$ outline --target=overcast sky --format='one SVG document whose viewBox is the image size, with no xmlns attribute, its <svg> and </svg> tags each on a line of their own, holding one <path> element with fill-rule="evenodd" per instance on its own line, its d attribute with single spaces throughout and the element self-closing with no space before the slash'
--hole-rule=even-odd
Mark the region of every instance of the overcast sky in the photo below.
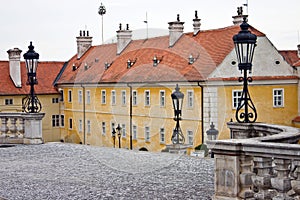
<svg viewBox="0 0 300 200">
<path fill-rule="evenodd" d="M 29 42 L 32 41 L 36 51 L 40 54 L 40 60 L 45 61 L 68 61 L 76 52 L 76 38 L 81 30 L 87 29 L 93 37 L 93 45 L 99 45 L 102 43 L 101 34 L 101 18 L 97 11 L 101 2 L 105 5 L 107 13 L 103 16 L 104 22 L 104 40 L 111 42 L 118 29 L 119 23 L 124 24 L 123 27 L 128 23 L 131 30 L 139 30 L 146 35 L 146 24 L 142 21 L 146 20 L 146 12 L 148 17 L 148 25 L 149 29 L 164 30 L 168 30 L 168 22 L 176 20 L 176 15 L 180 13 L 180 20 L 184 22 L 185 27 L 184 32 L 190 32 L 193 30 L 192 23 L 194 16 L 194 11 L 198 9 L 198 15 L 201 20 L 201 29 L 204 30 L 224 27 L 232 25 L 232 16 L 237 14 L 237 7 L 245 4 L 247 0 L 153 0 L 63 0 L 1 0 L 0 15 L 0 25 L 1 29 L 0 46 L 0 60 L 8 60 L 6 50 L 16 47 L 20 48 L 25 53 L 28 49 Z M 296 50 L 297 44 L 300 44 L 299 38 L 300 24 L 300 0 L 248 0 L 249 23 L 256 28 L 265 33 L 278 50 L 285 50 L 289 49 Z M 244 8 L 244 13 L 246 13 L 247 8 Z"/>
</svg>

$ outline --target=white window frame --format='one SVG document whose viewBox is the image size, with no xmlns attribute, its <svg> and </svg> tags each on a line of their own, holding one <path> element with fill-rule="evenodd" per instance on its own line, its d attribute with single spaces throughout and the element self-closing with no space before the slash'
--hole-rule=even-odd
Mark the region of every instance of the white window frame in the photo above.
<svg viewBox="0 0 300 200">
<path fill-rule="evenodd" d="M 281 108 L 284 107 L 284 88 L 274 88 L 273 91 L 273 107 L 277 108 Z M 278 92 L 281 91 L 281 94 L 274 94 Z M 281 102 L 281 105 L 278 103 Z M 278 99 L 279 97 L 280 99 L 280 100 Z"/>
<path fill-rule="evenodd" d="M 166 101 L 165 103 L 166 99 L 165 97 L 166 95 L 165 90 L 160 90 L 159 94 L 160 98 L 160 107 L 165 107 Z"/>
<path fill-rule="evenodd" d="M 79 119 L 78 122 L 78 132 L 82 132 L 83 130 L 83 124 L 82 119 Z"/>
<path fill-rule="evenodd" d="M 53 98 L 52 99 L 52 103 L 54 104 L 59 103 L 59 98 L 57 97 Z"/>
<path fill-rule="evenodd" d="M 137 103 L 138 99 L 138 94 L 137 90 L 133 90 L 132 93 L 132 104 L 133 106 L 137 106 L 137 105 L 138 101 Z"/>
<path fill-rule="evenodd" d="M 87 134 L 91 134 L 91 121 L 89 120 L 87 120 L 87 124 L 86 128 L 87 130 Z"/>
<path fill-rule="evenodd" d="M 188 138 L 187 142 L 189 145 L 193 145 L 194 143 L 194 135 L 193 131 L 189 130 L 187 130 L 187 140 Z"/>
<path fill-rule="evenodd" d="M 125 138 L 126 138 L 126 125 L 124 124 L 122 124 L 121 128 L 122 126 L 122 131 L 121 129 L 122 133 L 122 137 Z"/>
<path fill-rule="evenodd" d="M 71 103 L 72 101 L 72 90 L 69 89 L 68 92 L 68 102 Z"/>
<path fill-rule="evenodd" d="M 237 109 L 238 105 L 239 107 L 239 101 L 241 100 L 239 100 L 242 96 L 242 90 L 232 90 L 232 107 L 233 109 Z"/>
<path fill-rule="evenodd" d="M 146 106 L 150 106 L 151 102 L 151 95 L 150 90 L 145 90 L 144 94 L 145 98 L 144 106 L 145 105 Z"/>
<path fill-rule="evenodd" d="M 189 108 L 193 108 L 194 106 L 194 91 L 192 90 L 187 90 L 187 101 L 188 99 L 187 103 L 187 107 Z"/>
<path fill-rule="evenodd" d="M 125 106 L 126 104 L 126 90 L 122 90 L 121 93 L 121 98 L 122 106 Z"/>
<path fill-rule="evenodd" d="M 161 144 L 165 144 L 165 128 L 160 128 L 160 142 Z"/>
<path fill-rule="evenodd" d="M 150 127 L 149 126 L 145 126 L 145 142 L 150 142 Z"/>
<path fill-rule="evenodd" d="M 132 128 L 133 134 L 133 140 L 137 140 L 137 126 L 135 125 L 134 124 Z"/>
<path fill-rule="evenodd" d="M 78 103 L 81 104 L 82 104 L 82 100 L 83 98 L 82 94 L 82 90 L 78 90 Z"/>
<path fill-rule="evenodd" d="M 102 122 L 102 135 L 106 135 L 106 122 Z"/>
<path fill-rule="evenodd" d="M 111 92 L 111 105 L 116 105 L 116 92 L 117 91 L 113 90 Z"/>
<path fill-rule="evenodd" d="M 86 104 L 90 104 L 91 102 L 91 94 L 90 90 L 87 90 L 86 93 Z"/>
<path fill-rule="evenodd" d="M 106 104 L 106 90 L 101 90 L 101 104 Z"/>
</svg>

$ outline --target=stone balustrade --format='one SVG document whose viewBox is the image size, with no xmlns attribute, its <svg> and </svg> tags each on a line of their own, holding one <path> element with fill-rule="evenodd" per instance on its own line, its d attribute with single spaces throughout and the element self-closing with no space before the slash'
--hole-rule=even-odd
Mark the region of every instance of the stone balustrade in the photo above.
<svg viewBox="0 0 300 200">
<path fill-rule="evenodd" d="M 208 141 L 208 145 L 215 156 L 215 191 L 214 200 L 238 199 L 279 200 L 287 200 L 289 199 L 300 200 L 300 146 L 298 143 L 300 139 L 300 130 L 296 128 L 276 125 L 272 125 L 257 123 L 250 124 L 244 123 L 239 123 L 229 122 L 228 126 L 231 132 L 231 139 L 227 140 Z"/>
<path fill-rule="evenodd" d="M 36 113 L 32 114 L 28 113 L 0 113 L 0 118 L 1 122 L 0 129 L 0 144 L 39 144 L 43 142 L 42 135 L 42 118 L 44 117 L 44 113 Z"/>
</svg>

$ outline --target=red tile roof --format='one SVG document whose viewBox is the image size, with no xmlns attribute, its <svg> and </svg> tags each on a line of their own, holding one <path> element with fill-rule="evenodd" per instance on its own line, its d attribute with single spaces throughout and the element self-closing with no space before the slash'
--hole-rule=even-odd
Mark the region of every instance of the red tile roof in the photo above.
<svg viewBox="0 0 300 200">
<path fill-rule="evenodd" d="M 300 59 L 297 54 L 298 54 L 297 50 L 281 50 L 283 51 L 279 51 L 279 52 L 290 65 L 296 67 L 300 67 Z"/>
<path fill-rule="evenodd" d="M 300 78 L 297 76 L 252 76 L 252 78 L 254 81 L 261 80 L 297 80 Z M 210 78 L 207 80 L 214 81 L 238 81 L 239 78 L 237 77 L 230 77 L 228 78 Z"/>
<path fill-rule="evenodd" d="M 38 68 L 37 71 L 37 75 L 38 85 L 35 85 L 35 92 L 38 94 L 53 94 L 58 93 L 58 92 L 53 85 L 54 81 L 62 67 L 64 63 L 62 62 L 39 62 Z M 21 62 L 21 73 L 22 87 L 20 88 L 15 87 L 15 86 L 9 75 L 9 61 L 0 61 L 0 72 L 1 70 L 0 77 L 0 95 L 24 95 L 29 94 L 30 85 L 26 85 L 27 79 L 27 74 L 26 67 L 24 62 Z"/>
<path fill-rule="evenodd" d="M 88 83 L 111 82 L 151 82 L 174 81 L 201 81 L 206 79 L 234 48 L 232 37 L 240 31 L 240 27 L 236 25 L 219 29 L 205 31 L 201 31 L 195 36 L 191 33 L 183 34 L 173 47 L 169 47 L 169 36 L 165 36 L 131 41 L 127 47 L 123 51 L 120 55 L 116 55 L 117 49 L 116 44 L 110 44 L 95 46 L 89 49 L 82 58 L 78 60 L 76 56 L 71 59 L 58 82 L 58 84 Z M 153 57 L 163 58 L 157 67 L 153 67 Z M 132 60 L 136 59 L 136 63 L 128 70 L 127 63 L 128 59 Z M 252 27 L 251 31 L 259 37 L 265 35 Z M 188 58 L 191 54 L 195 58 L 197 58 L 193 64 L 188 64 Z M 105 61 L 112 64 L 106 71 L 104 65 Z M 73 72 L 73 65 L 79 68 Z M 90 66 L 87 68 L 83 67 L 86 65 Z"/>
</svg>

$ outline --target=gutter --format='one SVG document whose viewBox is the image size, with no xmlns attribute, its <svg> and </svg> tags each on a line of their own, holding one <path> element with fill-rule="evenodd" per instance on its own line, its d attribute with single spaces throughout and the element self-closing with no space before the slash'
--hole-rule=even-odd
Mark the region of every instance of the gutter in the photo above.
<svg viewBox="0 0 300 200">
<path fill-rule="evenodd" d="M 129 109 L 130 123 L 130 150 L 132 150 L 132 87 L 128 82 L 127 85 L 130 89 L 130 104 Z"/>
</svg>

